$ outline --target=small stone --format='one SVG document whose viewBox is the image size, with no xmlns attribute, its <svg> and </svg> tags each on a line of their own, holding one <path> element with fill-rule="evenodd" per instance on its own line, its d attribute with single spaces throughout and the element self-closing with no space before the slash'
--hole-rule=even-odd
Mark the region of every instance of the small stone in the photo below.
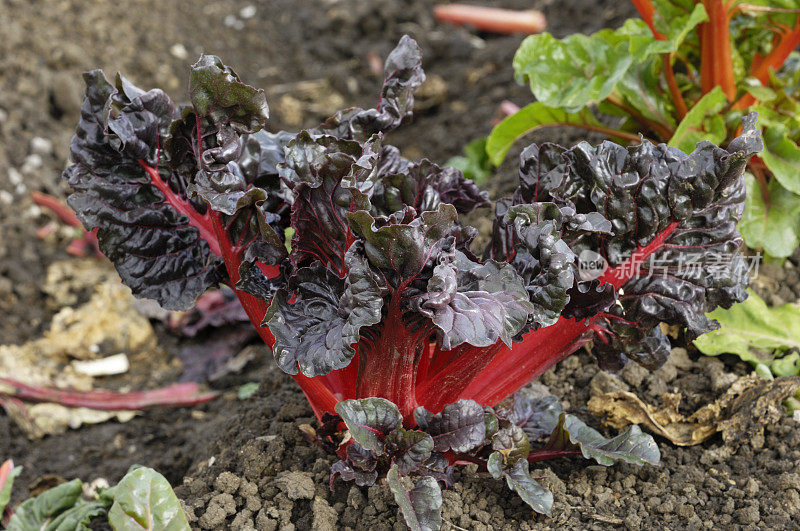
<svg viewBox="0 0 800 531">
<path fill-rule="evenodd" d="M 671 349 L 670 358 L 670 363 L 679 369 L 684 370 L 684 371 L 689 370 L 693 367 L 694 363 L 688 356 L 688 352 L 686 348 L 676 347 Z"/>
<path fill-rule="evenodd" d="M 260 510 L 257 515 L 255 522 L 257 528 L 261 531 L 275 531 L 278 525 L 276 520 L 268 516 L 264 510 Z"/>
<path fill-rule="evenodd" d="M 234 531 L 243 531 L 251 529 L 254 529 L 254 523 L 252 519 L 252 514 L 248 509 L 244 509 L 236 515 L 232 523 L 230 528 Z"/>
<path fill-rule="evenodd" d="M 228 471 L 224 471 L 215 479 L 214 487 L 219 491 L 225 493 L 233 494 L 240 488 L 241 478 Z"/>
<path fill-rule="evenodd" d="M 32 153 L 42 156 L 47 156 L 53 153 L 53 145 L 52 141 L 46 138 L 40 137 L 36 137 L 32 138 L 30 144 Z"/>
<path fill-rule="evenodd" d="M 11 167 L 8 170 L 8 178 L 11 185 L 17 186 L 23 182 L 23 177 L 19 170 L 15 168 Z"/>
<path fill-rule="evenodd" d="M 748 497 L 754 497 L 758 493 L 759 489 L 759 483 L 755 479 L 751 477 L 747 481 L 743 488 L 743 490 Z"/>
<path fill-rule="evenodd" d="M 27 156 L 24 161 L 20 169 L 21 173 L 24 175 L 28 175 L 33 173 L 38 169 L 42 168 L 43 164 L 43 160 L 41 156 L 34 153 Z"/>
<path fill-rule="evenodd" d="M 246 20 L 254 17 L 257 11 L 256 5 L 249 4 L 241 9 L 239 13 L 239 17 Z"/>
<path fill-rule="evenodd" d="M 233 14 L 228 14 L 225 18 L 223 22 L 225 26 L 236 30 L 240 30 L 244 28 L 244 23 L 240 20 Z"/>
<path fill-rule="evenodd" d="M 9 192 L 5 190 L 0 190 L 0 205 L 10 205 L 12 204 L 14 200 L 14 195 Z"/>
<path fill-rule="evenodd" d="M 177 44 L 172 45 L 170 49 L 171 54 L 178 59 L 185 60 L 189 55 L 187 50 L 184 45 L 180 43 L 175 43 Z"/>
<path fill-rule="evenodd" d="M 285 493 L 288 498 L 292 500 L 307 499 L 312 499 L 315 492 L 314 482 L 310 474 L 298 472 L 284 472 L 277 477 L 275 481 L 280 490 Z"/>
<path fill-rule="evenodd" d="M 243 479 L 239 487 L 239 494 L 245 497 L 252 497 L 258 495 L 258 488 L 257 484 Z"/>
</svg>

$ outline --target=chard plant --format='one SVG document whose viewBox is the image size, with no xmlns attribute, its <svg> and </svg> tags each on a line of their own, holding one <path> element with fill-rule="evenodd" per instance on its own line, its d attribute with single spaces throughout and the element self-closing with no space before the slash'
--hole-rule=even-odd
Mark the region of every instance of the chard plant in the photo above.
<svg viewBox="0 0 800 531">
<path fill-rule="evenodd" d="M 761 155 L 752 158 L 747 165 L 747 204 L 739 227 L 748 246 L 780 259 L 789 256 L 800 243 L 800 55 L 800 8 L 795 0 L 632 0 L 642 19 L 629 19 L 618 30 L 605 29 L 591 35 L 574 34 L 560 40 L 547 33 L 528 37 L 516 52 L 513 65 L 518 80 L 528 83 L 537 100 L 497 125 L 486 141 L 487 162 L 481 154 L 468 150 L 461 164 L 486 171 L 487 164 L 499 165 L 514 142 L 529 131 L 548 126 L 570 126 L 596 132 L 623 142 L 638 142 L 640 133 L 653 142 L 665 142 L 688 153 L 701 138 L 725 146 L 739 133 L 742 115 L 756 110 L 766 145 Z"/>
<path fill-rule="evenodd" d="M 13 461 L 8 460 L 0 466 L 0 522 L 7 531 L 87 531 L 99 524 L 118 531 L 148 530 L 189 531 L 189 523 L 178 499 L 166 478 L 154 470 L 134 464 L 116 486 L 102 488 L 84 484 L 78 479 L 60 484 L 24 501 L 12 510 L 8 506 L 15 477 L 21 473 L 22 467 L 15 467 Z"/>
<path fill-rule="evenodd" d="M 206 289 L 219 283 L 230 285 L 280 367 L 297 381 L 322 425 L 313 435 L 317 442 L 340 455 L 331 476 L 368 486 L 384 475 L 412 529 L 439 529 L 442 484 L 450 484 L 453 465 L 471 463 L 508 483 L 535 511 L 550 514 L 553 496 L 527 472 L 530 462 L 578 454 L 608 466 L 613 460 L 656 464 L 660 454 L 652 438 L 633 427 L 610 440 L 562 410 L 557 399 L 516 392 L 583 345 L 593 342 L 596 359 L 604 369 L 620 369 L 629 359 L 655 370 L 668 358 L 670 346 L 658 323 L 682 324 L 693 337 L 716 327 L 705 313 L 746 298 L 747 273 L 737 226 L 745 201 L 744 165 L 762 146 L 754 115 L 744 119 L 743 132 L 724 149 L 704 140 L 688 155 L 674 147 L 646 142 L 628 147 L 606 142 L 596 147 L 583 142 L 569 149 L 551 144 L 529 146 L 521 155 L 517 192 L 495 204 L 492 240 L 481 254 L 471 246 L 477 230 L 461 223 L 459 216 L 490 204 L 489 198 L 458 170 L 404 158 L 383 136 L 411 117 L 414 90 L 423 82 L 420 49 L 406 36 L 388 58 L 378 105 L 371 109 L 350 108 L 337 113 L 315 128 L 296 133 L 264 131 L 268 109 L 263 91 L 248 86 L 215 56 L 202 56 L 190 71 L 190 105 L 176 107 L 162 90 L 142 91 L 119 74 L 111 84 L 99 70 L 85 74 L 87 90 L 65 177 L 74 191 L 68 201 L 88 230 L 96 229 L 100 248 L 136 295 L 155 299 L 165 308 L 187 310 Z M 578 256 L 589 254 L 608 265 L 598 275 L 582 275 Z M 711 255 L 728 254 L 731 268 L 721 276 L 703 267 Z M 677 268 L 686 253 L 700 251 L 699 276 Z M 655 275 L 653 257 L 666 269 Z"/>
</svg>

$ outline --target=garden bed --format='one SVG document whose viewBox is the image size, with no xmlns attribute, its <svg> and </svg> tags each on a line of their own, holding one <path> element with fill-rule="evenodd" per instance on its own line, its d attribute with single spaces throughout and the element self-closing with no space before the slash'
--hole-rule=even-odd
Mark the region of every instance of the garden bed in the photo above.
<svg viewBox="0 0 800 531">
<path fill-rule="evenodd" d="M 188 65 L 201 51 L 219 55 L 247 81 L 266 90 L 272 110 L 271 129 L 312 127 L 334 110 L 347 105 L 371 105 L 380 79 L 370 68 L 368 56 L 384 57 L 403 33 L 412 34 L 421 44 L 429 82 L 420 89 L 414 122 L 392 133 L 390 140 L 412 158 L 426 156 L 443 163 L 471 139 L 489 132 L 498 103 L 506 98 L 523 105 L 531 99 L 528 89 L 512 84 L 511 58 L 522 37 L 497 37 L 435 24 L 432 14 L 433 1 L 370 3 L 353 0 L 300 2 L 275 0 L 261 4 L 227 1 L 208 4 L 192 18 L 170 3 L 121 2 L 112 6 L 46 1 L 35 15 L 24 3 L 10 5 L 0 16 L 0 67 L 11 74 L 0 77 L 0 163 L 11 170 L 0 173 L 0 189 L 12 193 L 14 206 L 0 204 L 0 344 L 19 343 L 41 336 L 58 308 L 42 292 L 47 266 L 66 257 L 60 239 L 36 240 L 36 229 L 48 220 L 26 197 L 33 189 L 64 197 L 65 189 L 60 178 L 75 125 L 82 88 L 77 72 L 94 67 L 122 71 L 142 87 L 162 86 L 180 101 L 187 81 Z M 205 528 L 308 528 L 404 529 L 388 489 L 382 485 L 361 489 L 337 482 L 333 493 L 326 488 L 332 457 L 305 442 L 298 425 L 314 422 L 312 412 L 292 380 L 279 371 L 266 351 L 243 371 L 214 383 L 224 396 L 197 408 L 152 411 L 123 424 L 105 423 L 30 442 L 5 415 L 0 414 L 0 458 L 10 457 L 25 468 L 13 497 L 19 501 L 41 476 L 117 481 L 132 463 L 145 464 L 162 472 L 176 488 L 195 524 Z M 700 446 L 678 449 L 661 438 L 662 464 L 657 469 L 618 465 L 608 469 L 563 459 L 535 471 L 556 495 L 553 519 L 537 516 L 499 483 L 465 474 L 444 495 L 444 520 L 456 529 L 594 528 L 656 526 L 708 528 L 736 523 L 758 527 L 786 528 L 800 513 L 800 424 L 788 417 L 766 427 L 765 435 L 730 445 L 717 436 Z M 576 414 L 599 429 L 602 425 L 585 410 L 590 395 L 614 387 L 629 388 L 647 402 L 658 404 L 664 392 L 683 394 L 683 407 L 689 412 L 719 397 L 735 376 L 747 373 L 750 367 L 731 359 L 694 361 L 697 354 L 679 355 L 654 374 L 631 366 L 617 380 L 600 373 L 585 353 L 567 359 L 540 379 Z M 628 3 L 583 1 L 561 2 L 502 1 L 505 7 L 542 9 L 557 36 L 617 26 L 635 11 Z M 173 358 L 185 344 L 158 328 L 159 342 L 168 357 L 147 367 L 153 374 L 132 373 L 100 383 L 119 388 L 137 381 L 166 385 L 177 376 Z M 800 299 L 797 252 L 786 268 L 764 270 L 756 288 L 772 304 Z M 516 177 L 508 162 L 488 188 L 505 192 Z M 236 397 L 236 387 L 253 380 L 261 384 L 256 394 L 242 401 Z M 550 130 L 536 137 L 570 144 L 570 132 Z"/>
</svg>

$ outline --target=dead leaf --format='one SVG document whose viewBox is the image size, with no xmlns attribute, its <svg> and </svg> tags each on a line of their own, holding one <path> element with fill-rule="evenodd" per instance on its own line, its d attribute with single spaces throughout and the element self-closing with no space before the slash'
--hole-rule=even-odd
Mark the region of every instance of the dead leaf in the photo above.
<svg viewBox="0 0 800 531">
<path fill-rule="evenodd" d="M 26 383 L 52 385 L 87 390 L 91 388 L 92 377 L 78 372 L 68 364 L 74 359 L 97 359 L 98 345 L 115 353 L 152 352 L 156 350 L 157 340 L 153 329 L 148 320 L 135 311 L 133 304 L 134 299 L 129 289 L 116 280 L 110 280 L 97 287 L 93 296 L 86 304 L 77 308 L 64 308 L 54 317 L 50 328 L 42 338 L 19 345 L 0 345 L 0 377 L 10 377 Z"/>
<path fill-rule="evenodd" d="M 17 400 L 5 400 L 0 402 L 8 415 L 29 439 L 39 439 L 47 435 L 63 433 L 69 428 L 76 429 L 85 424 L 95 424 L 114 419 L 120 422 L 127 422 L 137 415 L 137 411 L 104 411 L 85 408 L 73 408 L 51 403 L 27 405 Z"/>
<path fill-rule="evenodd" d="M 93 376 L 75 369 L 72 360 L 93 360 L 106 353 L 119 353 L 135 356 L 145 354 L 150 358 L 164 357 L 163 351 L 158 348 L 156 335 L 148 320 L 134 309 L 135 300 L 130 290 L 121 283 L 109 266 L 107 275 L 96 260 L 71 260 L 54 264 L 49 270 L 46 292 L 54 299 L 56 305 L 76 301 L 84 290 L 92 289 L 93 293 L 88 302 L 76 308 L 64 307 L 53 318 L 50 328 L 41 338 L 19 345 L 0 345 L 0 377 L 9 378 L 31 385 L 88 390 L 93 388 Z M 83 408 L 72 408 L 54 404 L 27 405 L 7 397 L 1 402 L 9 415 L 28 437 L 38 438 L 47 434 L 58 433 L 86 424 L 103 422 L 112 419 L 127 421 L 135 415 L 131 412 L 99 411 Z M 13 395 L 15 391 L 0 384 L 0 398 Z M 98 278 L 106 279 L 98 287 L 96 283 Z"/>
<path fill-rule="evenodd" d="M 116 279 L 118 275 L 109 261 L 92 258 L 86 258 L 78 259 L 74 258 L 54 262 L 48 267 L 45 282 L 42 288 L 47 295 L 46 303 L 49 308 L 56 310 L 69 306 L 76 306 L 81 300 L 86 301 L 95 290 L 97 285 L 106 281 Z"/>
<path fill-rule="evenodd" d="M 757 448 L 763 443 L 763 426 L 778 420 L 785 414 L 781 405 L 783 401 L 800 387 L 800 377 L 778 378 L 772 381 L 755 376 L 744 376 L 733 383 L 726 393 L 714 402 L 699 409 L 687 417 L 678 411 L 682 395 L 667 393 L 662 396 L 663 407 L 658 407 L 647 404 L 634 394 L 626 391 L 612 391 L 592 397 L 588 404 L 589 412 L 603 419 L 605 424 L 618 430 L 630 424 L 639 424 L 649 431 L 668 439 L 678 446 L 689 446 L 701 443 L 720 431 L 725 442 L 748 441 Z"/>
</svg>

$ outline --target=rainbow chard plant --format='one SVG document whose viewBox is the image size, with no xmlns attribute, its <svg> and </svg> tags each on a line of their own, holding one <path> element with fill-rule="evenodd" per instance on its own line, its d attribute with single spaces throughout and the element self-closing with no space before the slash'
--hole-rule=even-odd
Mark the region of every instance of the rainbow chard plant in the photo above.
<svg viewBox="0 0 800 531">
<path fill-rule="evenodd" d="M 747 276 L 736 225 L 745 203 L 744 166 L 762 146 L 754 115 L 745 118 L 743 133 L 725 149 L 701 141 L 690 155 L 668 146 L 645 143 L 625 148 L 609 142 L 594 147 L 584 142 L 569 149 L 550 144 L 529 146 L 521 155 L 520 184 L 513 196 L 496 202 L 492 240 L 480 257 L 471 247 L 476 230 L 459 222 L 459 216 L 490 204 L 487 195 L 455 169 L 403 158 L 397 148 L 384 144 L 384 134 L 411 118 L 414 90 L 423 82 L 420 49 L 406 36 L 386 60 L 386 75 L 377 108 L 342 110 L 317 127 L 294 134 L 264 132 L 268 110 L 263 92 L 246 85 L 214 56 L 204 56 L 192 67 L 189 106 L 177 108 L 161 90 L 142 91 L 119 75 L 113 85 L 98 71 L 86 73 L 87 92 L 66 178 L 75 191 L 68 201 L 88 230 L 96 229 L 101 249 L 136 295 L 155 299 L 168 309 L 188 309 L 207 288 L 220 282 L 231 286 L 280 367 L 299 383 L 321 423 L 314 440 L 340 455 L 331 475 L 368 486 L 384 473 L 411 528 L 436 529 L 440 524 L 440 482 L 450 484 L 453 464 L 475 463 L 506 483 L 537 511 L 549 514 L 553 496 L 528 474 L 528 463 L 577 453 L 606 465 L 617 459 L 639 464 L 658 462 L 660 452 L 652 439 L 634 426 L 611 440 L 562 410 L 557 399 L 515 392 L 591 340 L 600 366 L 617 370 L 629 359 L 655 370 L 669 355 L 669 344 L 658 323 L 682 324 L 694 336 L 715 328 L 705 313 L 744 299 Z M 578 257 L 588 254 L 607 265 L 594 275 L 582 271 Z M 703 267 L 713 254 L 729 256 L 728 271 Z M 696 268 L 680 269 L 681 262 L 691 253 L 698 254 Z"/>
<path fill-rule="evenodd" d="M 485 150 L 490 161 L 482 161 L 478 153 L 466 151 L 472 167 L 486 168 L 487 164 L 499 165 L 515 141 L 532 130 L 550 126 L 569 126 L 596 132 L 625 143 L 638 142 L 641 134 L 652 142 L 665 142 L 688 153 L 701 138 L 725 146 L 739 133 L 742 115 L 757 111 L 766 146 L 762 154 L 751 159 L 747 166 L 747 202 L 740 228 L 747 246 L 779 259 L 789 256 L 800 244 L 800 52 L 800 8 L 795 0 L 632 0 L 642 19 L 629 19 L 617 30 L 606 29 L 591 35 L 574 34 L 560 40 L 547 33 L 526 38 L 513 58 L 517 79 L 528 83 L 537 100 L 501 122 L 488 137 Z"/>
</svg>

